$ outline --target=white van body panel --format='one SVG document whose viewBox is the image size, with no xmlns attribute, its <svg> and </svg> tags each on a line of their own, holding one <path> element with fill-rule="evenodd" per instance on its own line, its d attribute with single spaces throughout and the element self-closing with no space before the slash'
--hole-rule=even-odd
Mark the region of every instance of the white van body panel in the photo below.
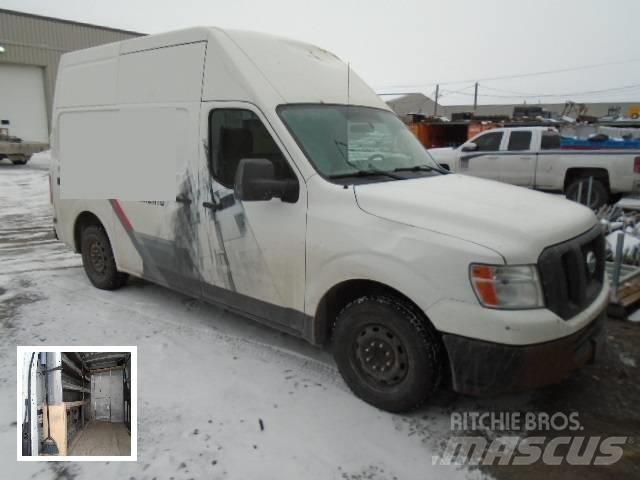
<svg viewBox="0 0 640 480">
<path fill-rule="evenodd" d="M 360 208 L 357 201 L 358 190 L 375 186 L 367 185 L 347 188 L 328 183 L 316 175 L 308 182 L 309 202 L 307 226 L 307 313 L 312 315 L 323 295 L 334 286 L 346 281 L 364 279 L 383 283 L 407 296 L 424 310 L 441 298 L 445 297 L 470 302 L 477 302 L 472 291 L 465 287 L 468 282 L 467 269 L 471 260 L 501 265 L 504 261 L 499 254 L 485 247 L 460 239 L 371 215 Z M 451 267 L 434 271 L 433 267 L 443 256 L 452 262 Z M 429 249 L 422 247 L 428 242 Z M 454 284 L 459 288 L 449 288 Z"/>
<path fill-rule="evenodd" d="M 61 57 L 56 84 L 56 90 L 54 100 L 54 111 L 62 108 L 112 105 L 116 103 L 117 82 L 120 45 L 116 42 L 88 49 L 76 51 L 71 54 L 66 54 Z"/>
</svg>

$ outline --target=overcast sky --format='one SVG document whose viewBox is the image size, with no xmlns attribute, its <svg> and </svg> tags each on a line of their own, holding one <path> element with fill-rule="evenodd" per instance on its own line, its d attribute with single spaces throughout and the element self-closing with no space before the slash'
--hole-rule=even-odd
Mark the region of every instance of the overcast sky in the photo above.
<svg viewBox="0 0 640 480">
<path fill-rule="evenodd" d="M 503 96 L 516 94 L 559 95 L 555 97 L 526 98 L 528 102 L 601 101 L 640 101 L 640 44 L 637 39 L 640 19 L 640 0 L 484 0 L 480 1 L 374 0 L 365 1 L 341 0 L 0 0 L 0 7 L 10 9 L 148 33 L 153 33 L 197 25 L 209 25 L 266 32 L 302 40 L 330 50 L 346 61 L 378 92 L 400 92 L 419 91 L 432 96 L 435 83 L 441 83 L 441 102 L 445 104 L 472 103 L 473 81 L 479 80 L 480 103 L 506 103 L 523 101 L 523 97 L 508 98 Z M 598 66 L 551 74 L 502 79 L 492 78 L 589 66 Z"/>
</svg>

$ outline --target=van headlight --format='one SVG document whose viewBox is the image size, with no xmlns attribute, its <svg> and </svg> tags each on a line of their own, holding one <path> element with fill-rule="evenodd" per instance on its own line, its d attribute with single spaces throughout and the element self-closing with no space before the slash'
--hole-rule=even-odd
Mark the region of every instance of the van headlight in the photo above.
<svg viewBox="0 0 640 480">
<path fill-rule="evenodd" d="M 473 289 L 478 299 L 482 305 L 489 308 L 504 309 L 517 309 L 540 308 L 544 307 L 544 300 L 538 271 L 536 265 L 521 265 L 517 266 L 470 264 L 470 278 Z"/>
</svg>

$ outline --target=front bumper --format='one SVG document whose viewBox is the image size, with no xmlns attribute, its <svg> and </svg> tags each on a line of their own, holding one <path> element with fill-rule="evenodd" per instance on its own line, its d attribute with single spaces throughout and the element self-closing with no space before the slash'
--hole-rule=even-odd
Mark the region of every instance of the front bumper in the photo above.
<svg viewBox="0 0 640 480">
<path fill-rule="evenodd" d="M 473 395 L 495 394 L 543 386 L 560 382 L 573 370 L 593 361 L 600 355 L 606 338 L 606 314 L 604 309 L 593 321 L 580 330 L 568 336 L 552 341 L 530 345 L 507 345 L 478 340 L 452 334 L 442 334 L 449 358 L 452 377 L 453 389 L 458 392 Z"/>
</svg>

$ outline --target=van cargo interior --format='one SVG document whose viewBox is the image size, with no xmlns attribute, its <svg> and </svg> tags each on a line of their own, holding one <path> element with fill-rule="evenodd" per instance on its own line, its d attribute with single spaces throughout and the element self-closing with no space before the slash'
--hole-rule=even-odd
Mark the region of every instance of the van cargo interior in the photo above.
<svg viewBox="0 0 640 480">
<path fill-rule="evenodd" d="M 25 362 L 26 366 L 23 429 L 23 455 L 37 456 L 48 455 L 71 456 L 129 456 L 131 449 L 131 363 L 130 352 L 33 352 Z"/>
</svg>

